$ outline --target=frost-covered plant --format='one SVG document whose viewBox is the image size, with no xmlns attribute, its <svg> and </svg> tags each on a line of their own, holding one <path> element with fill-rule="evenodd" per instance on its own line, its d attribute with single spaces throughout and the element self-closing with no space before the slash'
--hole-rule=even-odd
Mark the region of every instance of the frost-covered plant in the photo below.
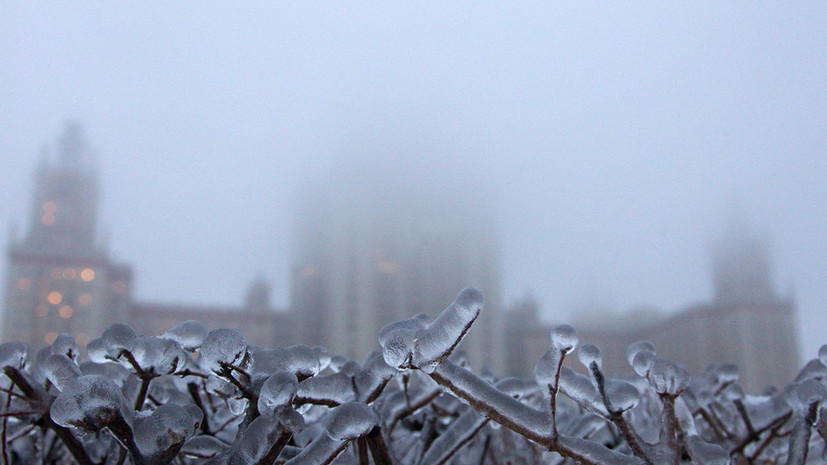
<svg viewBox="0 0 827 465">
<path fill-rule="evenodd" d="M 423 314 L 387 325 L 379 333 L 380 350 L 372 351 L 362 363 L 331 354 L 321 347 L 258 348 L 249 344 L 243 333 L 225 328 L 208 332 L 202 324 L 189 320 L 154 338 L 135 334 L 127 325 L 114 324 L 86 346 L 89 360 L 81 363 L 76 342 L 65 334 L 32 356 L 21 342 L 0 344 L 0 401 L 0 465 L 28 463 L 102 465 L 224 464 L 241 465 L 290 464 L 429 465 L 565 464 L 781 464 L 823 463 L 827 433 L 826 380 L 827 345 L 787 388 L 757 396 L 746 395 L 738 384 L 737 366 L 716 364 L 694 379 L 676 363 L 658 358 L 651 342 L 631 344 L 627 354 L 633 375 L 605 376 L 600 348 L 588 343 L 576 350 L 583 372 L 574 371 L 566 361 L 580 343 L 575 330 L 567 325 L 552 327 L 548 351 L 538 360 L 532 381 L 473 373 L 464 353 L 457 348 L 484 307 L 482 293 L 468 288 L 434 319 Z"/>
</svg>

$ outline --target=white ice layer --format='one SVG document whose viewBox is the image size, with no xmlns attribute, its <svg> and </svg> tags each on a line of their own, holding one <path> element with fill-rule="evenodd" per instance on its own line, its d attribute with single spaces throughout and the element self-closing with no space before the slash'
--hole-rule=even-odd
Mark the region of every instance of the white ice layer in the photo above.
<svg viewBox="0 0 827 465">
<path fill-rule="evenodd" d="M 199 364 L 202 369 L 209 373 L 220 373 L 222 370 L 222 365 L 238 365 L 244 359 L 247 349 L 247 340 L 244 334 L 240 330 L 222 328 L 210 332 L 205 339 L 201 347 L 199 358 Z"/>
<path fill-rule="evenodd" d="M 433 322 L 427 327 L 418 331 L 415 338 L 412 364 L 427 373 L 431 373 L 438 365 L 450 355 L 452 351 L 461 341 L 483 308 L 485 302 L 481 291 L 471 288 L 465 288 L 457 297 L 451 305 L 441 312 Z"/>
<path fill-rule="evenodd" d="M 25 365 L 26 359 L 28 352 L 26 345 L 18 341 L 17 341 L 0 344 L 0 368 L 2 367 L 9 366 L 18 369 L 22 369 Z"/>
<path fill-rule="evenodd" d="M 200 322 L 192 320 L 188 320 L 178 324 L 159 336 L 161 338 L 172 340 L 178 343 L 184 349 L 188 351 L 192 351 L 200 347 L 208 333 L 206 327 Z"/>
<path fill-rule="evenodd" d="M 46 377 L 58 390 L 63 391 L 69 382 L 73 381 L 81 375 L 80 369 L 74 362 L 64 355 L 60 354 L 52 354 L 46 358 L 43 367 L 44 373 Z"/>
<path fill-rule="evenodd" d="M 263 384 L 260 391 L 257 405 L 259 412 L 263 415 L 271 413 L 277 409 L 291 403 L 297 392 L 298 386 L 298 381 L 295 373 L 284 371 L 280 371 L 271 375 Z"/>
<path fill-rule="evenodd" d="M 334 408 L 328 415 L 326 419 L 325 430 L 327 435 L 332 439 L 341 441 L 352 440 L 367 434 L 372 429 L 379 424 L 379 418 L 375 411 L 369 406 L 363 403 L 357 402 L 349 402 Z"/>
<path fill-rule="evenodd" d="M 127 417 L 132 410 L 127 404 L 119 388 L 110 379 L 95 375 L 85 375 L 67 383 L 63 390 L 54 401 L 51 407 L 50 414 L 53 421 L 59 425 L 67 427 L 72 426 L 89 431 L 97 431 L 104 427 L 119 414 Z"/>
<path fill-rule="evenodd" d="M 553 326 L 551 333 L 551 346 L 559 349 L 564 353 L 572 352 L 579 342 L 579 338 L 575 330 L 572 326 L 565 324 Z"/>
</svg>

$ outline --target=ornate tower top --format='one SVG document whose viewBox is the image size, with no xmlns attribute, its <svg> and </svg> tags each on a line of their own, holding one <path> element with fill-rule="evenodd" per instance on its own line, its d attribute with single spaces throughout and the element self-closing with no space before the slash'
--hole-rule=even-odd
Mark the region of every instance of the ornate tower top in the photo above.
<svg viewBox="0 0 827 465">
<path fill-rule="evenodd" d="M 724 238 L 714 245 L 712 251 L 713 273 L 715 292 L 715 302 L 723 304 L 756 303 L 770 303 L 778 300 L 773 283 L 769 241 L 765 238 L 750 231 L 745 222 L 736 220 L 729 228 Z"/>
<path fill-rule="evenodd" d="M 40 253 L 68 255 L 89 255 L 95 252 L 95 227 L 97 211 L 97 178 L 92 169 L 86 167 L 84 162 L 88 152 L 81 125 L 76 122 L 67 122 L 62 135 L 58 139 L 58 164 L 50 164 L 48 148 L 42 149 L 40 155 L 41 160 L 35 175 L 35 189 L 31 205 L 29 227 L 27 235 L 19 246 L 33 253 Z"/>
</svg>

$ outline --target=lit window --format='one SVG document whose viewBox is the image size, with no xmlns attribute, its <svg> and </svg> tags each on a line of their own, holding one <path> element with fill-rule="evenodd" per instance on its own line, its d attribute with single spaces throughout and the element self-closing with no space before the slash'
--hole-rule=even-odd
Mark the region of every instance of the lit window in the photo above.
<svg viewBox="0 0 827 465">
<path fill-rule="evenodd" d="M 71 306 L 67 305 L 64 305 L 59 308 L 59 314 L 61 318 L 66 319 L 70 318 L 73 314 L 73 310 Z"/>
<path fill-rule="evenodd" d="M 92 296 L 88 293 L 82 293 L 78 298 L 78 300 L 79 304 L 83 306 L 87 306 L 91 304 L 92 300 Z"/>
<path fill-rule="evenodd" d="M 48 201 L 43 204 L 42 208 L 45 213 L 49 213 L 54 214 L 56 211 L 57 207 L 54 201 Z"/>
<path fill-rule="evenodd" d="M 77 275 L 77 271 L 73 268 L 65 268 L 62 273 L 62 277 L 67 280 L 73 280 L 75 279 Z"/>
<path fill-rule="evenodd" d="M 95 279 L 95 271 L 90 268 L 86 268 L 81 271 L 80 275 L 82 280 L 86 282 L 89 282 Z"/>
<path fill-rule="evenodd" d="M 18 280 L 17 287 L 20 291 L 27 291 L 30 289 L 31 285 L 31 280 L 25 277 Z"/>
<path fill-rule="evenodd" d="M 56 340 L 57 336 L 58 336 L 56 332 L 52 331 L 50 331 L 45 335 L 44 339 L 45 343 L 50 345 Z"/>
<path fill-rule="evenodd" d="M 52 292 L 48 294 L 47 299 L 48 302 L 53 305 L 57 305 L 61 303 L 62 301 L 62 297 L 61 293 L 56 291 L 52 291 Z"/>
<path fill-rule="evenodd" d="M 47 306 L 43 304 L 40 304 L 35 307 L 34 312 L 36 316 L 41 318 L 46 316 L 48 313 L 48 306 Z"/>
<path fill-rule="evenodd" d="M 46 226 L 50 226 L 54 225 L 55 221 L 55 217 L 52 213 L 47 213 L 42 216 L 41 220 L 42 224 Z"/>
<path fill-rule="evenodd" d="M 87 334 L 83 333 L 79 333 L 76 338 L 76 342 L 81 346 L 85 346 L 89 344 L 90 338 Z"/>
</svg>

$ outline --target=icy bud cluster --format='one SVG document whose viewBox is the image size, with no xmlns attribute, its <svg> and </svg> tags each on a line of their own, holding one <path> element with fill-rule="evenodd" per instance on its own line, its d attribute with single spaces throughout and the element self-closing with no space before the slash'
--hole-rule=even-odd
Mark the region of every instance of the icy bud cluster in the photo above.
<svg viewBox="0 0 827 465">
<path fill-rule="evenodd" d="M 575 349 L 579 342 L 579 338 L 575 330 L 572 326 L 565 324 L 554 326 L 551 331 L 551 347 L 555 348 L 564 354 L 567 354 Z"/>
<path fill-rule="evenodd" d="M 203 342 L 200 350 L 198 362 L 202 370 L 208 373 L 222 374 L 229 368 L 234 366 L 239 367 L 246 358 L 248 345 L 246 337 L 241 331 L 233 329 L 226 329 L 222 328 L 210 332 Z"/>
<path fill-rule="evenodd" d="M 433 322 L 429 322 L 426 316 L 419 316 L 389 324 L 380 330 L 379 339 L 385 361 L 389 365 L 399 369 L 414 367 L 430 374 L 441 362 L 447 358 L 464 337 L 484 306 L 483 294 L 474 288 L 467 288 L 460 292 L 454 302 L 441 312 Z"/>
<path fill-rule="evenodd" d="M 70 426 L 91 432 L 97 431 L 106 426 L 117 417 L 128 414 L 131 410 L 117 385 L 109 379 L 101 376 L 93 375 L 87 375 L 65 382 L 64 387 L 51 406 L 51 418 L 57 424 L 63 426 Z"/>
<path fill-rule="evenodd" d="M 648 371 L 647 377 L 650 384 L 658 394 L 677 396 L 687 387 L 689 380 L 689 374 L 678 364 L 669 360 L 655 358 L 652 362 Z"/>
<path fill-rule="evenodd" d="M 28 353 L 26 345 L 18 341 L 8 342 L 0 344 L 0 366 L 3 367 L 9 366 L 19 370 L 25 366 Z"/>
<path fill-rule="evenodd" d="M 185 350 L 191 352 L 199 348 L 207 336 L 208 332 L 203 324 L 197 321 L 189 320 L 178 324 L 159 336 L 159 338 L 166 339 L 176 342 Z"/>
</svg>

